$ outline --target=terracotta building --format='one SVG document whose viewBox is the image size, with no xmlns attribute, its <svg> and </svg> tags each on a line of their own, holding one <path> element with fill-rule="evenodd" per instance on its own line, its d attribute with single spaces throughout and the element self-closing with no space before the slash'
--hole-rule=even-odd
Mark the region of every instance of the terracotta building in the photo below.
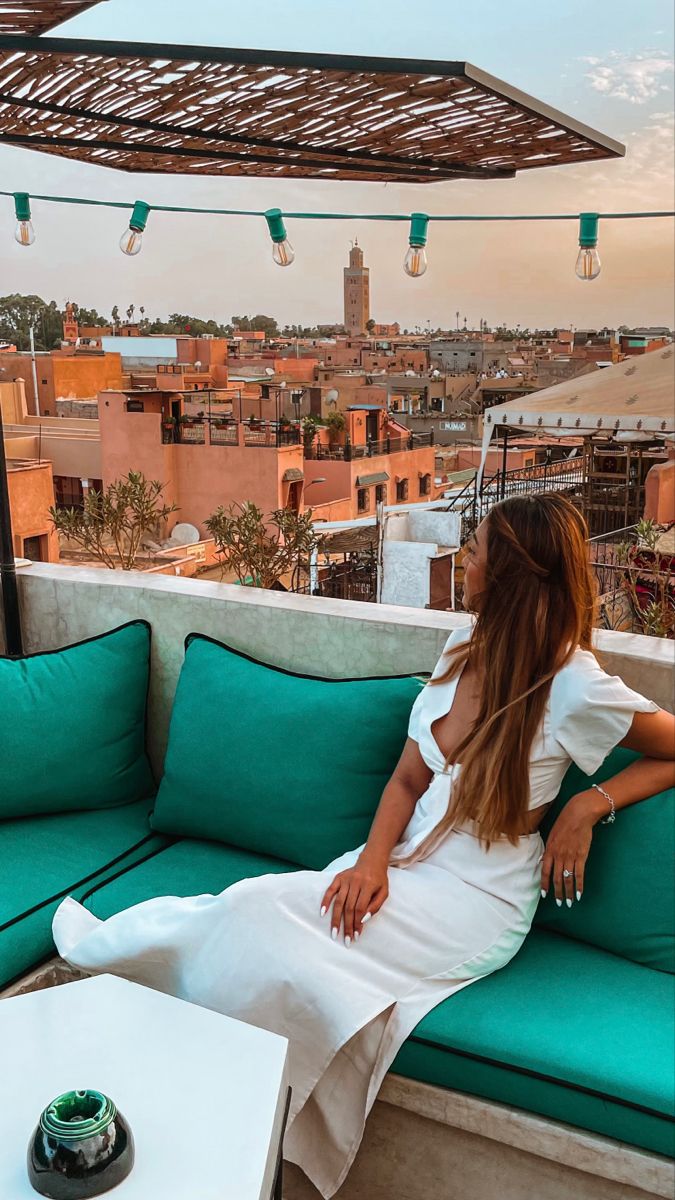
<svg viewBox="0 0 675 1200">
<path fill-rule="evenodd" d="M 94 398 L 101 389 L 122 387 L 122 369 L 120 355 L 113 353 L 85 353 L 71 349 L 35 353 L 35 377 L 30 353 L 0 353 L 0 381 L 23 380 L 26 396 L 28 414 L 52 417 L 57 416 L 57 400 L 85 400 Z M 37 382 L 37 398 L 35 389 L 34 378 Z"/>
<path fill-rule="evenodd" d="M 369 268 L 364 266 L 363 251 L 356 241 L 350 251 L 348 267 L 344 267 L 344 325 L 349 335 L 354 336 L 366 333 L 366 326 L 370 316 L 369 275 Z"/>
</svg>

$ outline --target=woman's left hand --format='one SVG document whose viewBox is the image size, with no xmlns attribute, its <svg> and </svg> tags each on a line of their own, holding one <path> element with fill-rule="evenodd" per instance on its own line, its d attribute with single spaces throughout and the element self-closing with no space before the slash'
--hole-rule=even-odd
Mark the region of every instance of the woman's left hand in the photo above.
<svg viewBox="0 0 675 1200">
<path fill-rule="evenodd" d="M 541 886 L 542 896 L 546 896 L 552 881 L 557 905 L 561 905 L 564 898 L 568 907 L 572 906 L 574 895 L 580 901 L 583 892 L 585 866 L 591 844 L 594 821 L 587 812 L 575 805 L 573 797 L 565 806 L 552 827 L 547 840 L 543 857 Z"/>
</svg>

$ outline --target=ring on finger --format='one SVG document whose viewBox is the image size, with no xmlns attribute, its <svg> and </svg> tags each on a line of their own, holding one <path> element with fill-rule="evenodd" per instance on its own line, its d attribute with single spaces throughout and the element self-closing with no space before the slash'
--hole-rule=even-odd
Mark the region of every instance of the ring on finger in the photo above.
<svg viewBox="0 0 675 1200">
<path fill-rule="evenodd" d="M 563 877 L 567 878 L 572 877 L 574 873 L 573 868 L 572 870 L 564 869 L 563 872 Z"/>
</svg>

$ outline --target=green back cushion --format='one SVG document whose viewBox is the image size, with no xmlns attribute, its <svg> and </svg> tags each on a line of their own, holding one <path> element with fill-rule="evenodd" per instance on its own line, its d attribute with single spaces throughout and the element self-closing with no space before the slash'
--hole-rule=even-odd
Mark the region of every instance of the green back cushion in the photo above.
<svg viewBox="0 0 675 1200">
<path fill-rule="evenodd" d="M 137 801 L 154 791 L 154 782 L 145 750 L 145 715 L 149 676 L 150 626 L 139 619 L 102 635 L 65 648 L 15 659 L 0 658 L 0 819 L 61 812 L 106 808 Z"/>
<path fill-rule="evenodd" d="M 190 635 L 175 697 L 164 773 L 151 823 L 154 829 L 169 833 L 214 839 L 263 854 L 270 854 L 308 868 L 321 869 L 340 854 L 365 842 L 377 805 L 405 744 L 410 711 L 423 683 L 415 676 L 333 680 L 295 674 L 260 662 L 200 635 Z"/>
<path fill-rule="evenodd" d="M 600 947 L 625 958 L 662 971 L 675 972 L 675 791 L 672 789 L 618 811 L 614 823 L 594 825 L 592 843 L 586 866 L 583 897 L 568 909 L 566 905 L 557 908 L 551 888 L 546 899 L 541 901 L 535 919 L 537 925 Z M 544 818 L 541 829 L 544 840 L 561 809 L 571 796 L 618 773 L 639 756 L 620 747 L 614 750 L 595 775 L 587 776 L 575 765 L 568 770 L 557 800 Z"/>
</svg>

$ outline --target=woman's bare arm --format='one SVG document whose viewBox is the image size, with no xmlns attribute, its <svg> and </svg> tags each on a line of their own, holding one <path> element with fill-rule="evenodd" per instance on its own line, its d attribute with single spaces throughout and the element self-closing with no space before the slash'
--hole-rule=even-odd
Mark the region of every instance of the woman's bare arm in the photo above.
<svg viewBox="0 0 675 1200">
<path fill-rule="evenodd" d="M 427 788 L 433 776 L 433 772 L 426 765 L 421 755 L 418 743 L 411 738 L 407 738 L 402 754 L 392 775 L 383 791 L 365 847 L 360 856 L 360 861 L 366 860 L 387 865 L 391 851 L 399 840 L 411 817 L 417 801 Z"/>
<path fill-rule="evenodd" d="M 331 936 L 336 938 L 343 923 L 345 944 L 349 946 L 354 938 L 358 939 L 366 921 L 382 907 L 388 896 L 388 872 L 390 853 L 409 821 L 418 799 L 426 789 L 433 775 L 422 759 L 417 742 L 408 737 L 398 763 L 383 791 L 367 842 L 355 864 L 336 875 L 323 896 L 320 915 L 324 916 L 331 906 Z"/>
</svg>

